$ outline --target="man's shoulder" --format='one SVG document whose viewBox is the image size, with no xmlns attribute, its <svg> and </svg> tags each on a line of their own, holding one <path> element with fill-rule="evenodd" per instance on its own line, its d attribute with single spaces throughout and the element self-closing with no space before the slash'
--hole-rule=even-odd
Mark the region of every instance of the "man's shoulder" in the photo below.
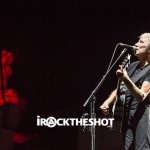
<svg viewBox="0 0 150 150">
<path fill-rule="evenodd" d="M 139 63 L 139 61 L 137 61 L 130 63 L 130 64 L 128 68 L 128 70 L 132 70 L 130 69 L 136 68 L 136 67 Z"/>
<path fill-rule="evenodd" d="M 140 62 L 138 61 L 134 61 L 136 62 L 132 62 L 129 66 L 134 66 L 138 64 Z"/>
<path fill-rule="evenodd" d="M 139 61 L 134 61 L 136 62 L 133 62 L 128 66 L 127 71 L 129 76 L 133 73 L 139 63 Z"/>
</svg>

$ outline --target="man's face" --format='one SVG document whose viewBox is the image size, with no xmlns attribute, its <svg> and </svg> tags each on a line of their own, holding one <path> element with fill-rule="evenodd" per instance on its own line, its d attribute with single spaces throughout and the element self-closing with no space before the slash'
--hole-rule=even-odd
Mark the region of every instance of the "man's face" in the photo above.
<svg viewBox="0 0 150 150">
<path fill-rule="evenodd" d="M 143 38 L 142 36 L 136 44 L 135 44 L 138 48 L 139 49 L 135 51 L 135 55 L 138 56 L 139 55 L 143 55 L 147 54 L 147 51 L 149 43 L 148 38 L 143 36 Z"/>
</svg>

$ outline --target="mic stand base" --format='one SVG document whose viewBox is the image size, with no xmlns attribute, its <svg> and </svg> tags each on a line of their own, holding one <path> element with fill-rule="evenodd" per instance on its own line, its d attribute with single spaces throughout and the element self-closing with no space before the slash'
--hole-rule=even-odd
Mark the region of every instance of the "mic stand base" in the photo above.
<svg viewBox="0 0 150 150">
<path fill-rule="evenodd" d="M 95 106 L 96 98 L 93 94 L 90 104 L 90 110 L 91 118 L 93 121 L 93 125 L 91 127 L 91 150 L 95 150 L 95 128 L 94 119 L 96 119 Z"/>
</svg>

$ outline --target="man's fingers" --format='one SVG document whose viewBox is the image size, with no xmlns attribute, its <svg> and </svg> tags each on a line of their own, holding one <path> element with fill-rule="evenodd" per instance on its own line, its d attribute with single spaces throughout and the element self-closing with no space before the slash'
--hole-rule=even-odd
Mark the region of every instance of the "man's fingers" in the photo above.
<svg viewBox="0 0 150 150">
<path fill-rule="evenodd" d="M 121 65 L 119 65 L 119 69 L 123 70 L 123 66 Z"/>
</svg>

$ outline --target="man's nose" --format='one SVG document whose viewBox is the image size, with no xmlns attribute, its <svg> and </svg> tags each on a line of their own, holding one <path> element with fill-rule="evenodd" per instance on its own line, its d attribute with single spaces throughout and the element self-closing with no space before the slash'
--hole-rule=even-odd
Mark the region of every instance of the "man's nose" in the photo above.
<svg viewBox="0 0 150 150">
<path fill-rule="evenodd" d="M 135 46 L 139 47 L 137 46 L 139 46 L 138 42 L 134 44 L 136 45 Z"/>
</svg>

